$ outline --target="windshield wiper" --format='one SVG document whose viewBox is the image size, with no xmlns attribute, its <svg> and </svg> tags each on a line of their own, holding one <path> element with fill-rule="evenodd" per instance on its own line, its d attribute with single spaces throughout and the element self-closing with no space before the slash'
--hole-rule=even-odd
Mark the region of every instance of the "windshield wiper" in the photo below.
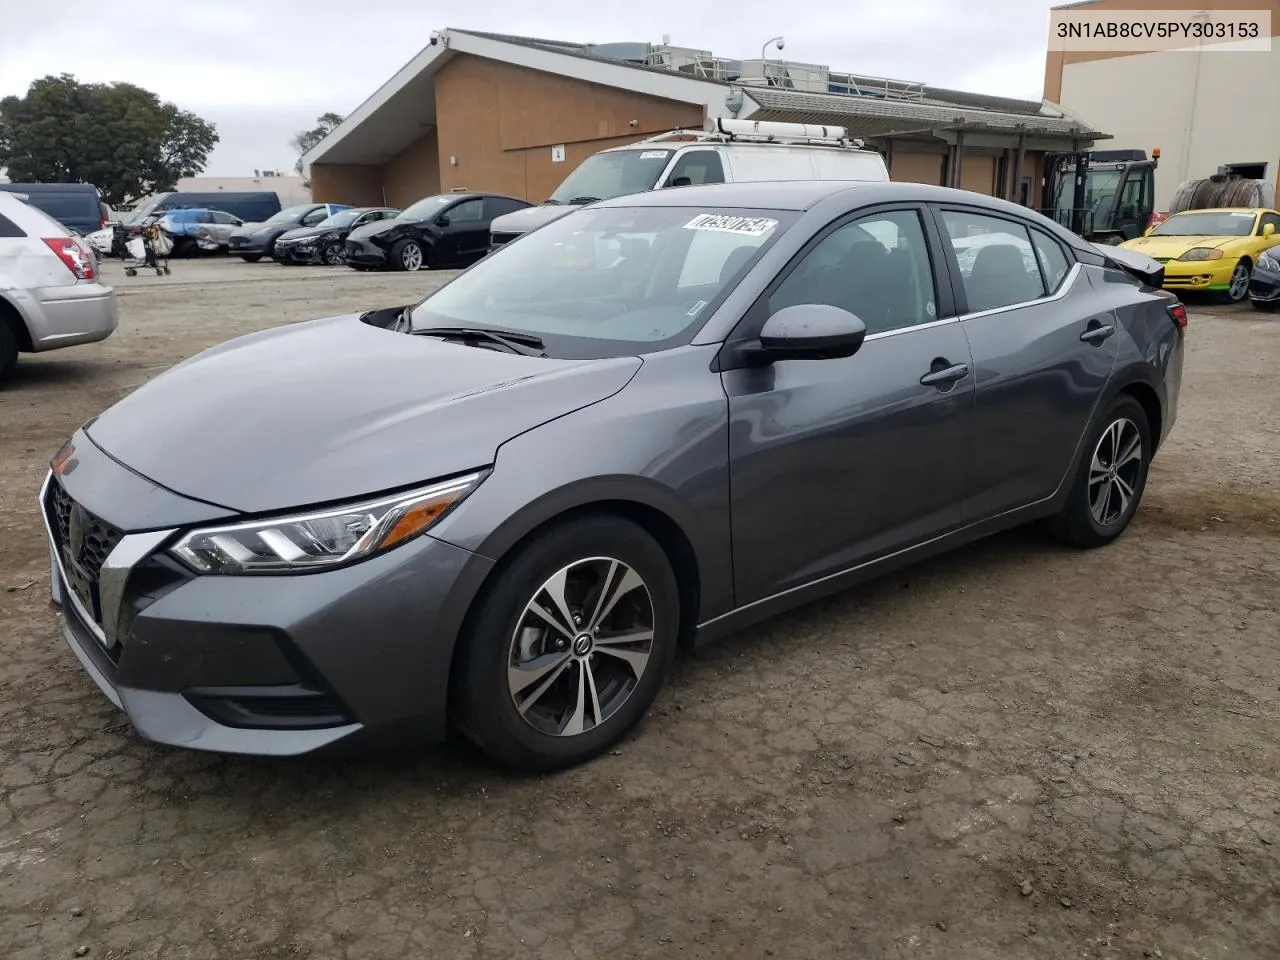
<svg viewBox="0 0 1280 960">
<path fill-rule="evenodd" d="M 546 357 L 545 346 L 540 338 L 532 334 L 514 333 L 471 327 L 430 327 L 411 331 L 416 335 L 437 336 L 443 339 L 476 339 L 485 340 L 499 345 L 510 352 L 526 356 Z"/>
<path fill-rule="evenodd" d="M 572 205 L 583 205 L 596 202 L 600 202 L 601 198 L 597 197 L 583 196 L 573 197 L 567 202 Z"/>
</svg>

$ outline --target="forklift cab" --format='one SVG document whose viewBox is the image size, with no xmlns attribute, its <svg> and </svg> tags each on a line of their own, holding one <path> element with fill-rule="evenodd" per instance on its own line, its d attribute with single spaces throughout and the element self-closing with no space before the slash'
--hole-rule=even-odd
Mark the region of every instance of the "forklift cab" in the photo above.
<svg viewBox="0 0 1280 960">
<path fill-rule="evenodd" d="M 1053 188 L 1051 217 L 1091 241 L 1117 244 L 1142 235 L 1147 228 L 1154 206 L 1154 172 L 1160 155 L 1157 147 L 1149 161 L 1144 152 L 1135 150 L 1097 151 L 1053 156 Z"/>
</svg>

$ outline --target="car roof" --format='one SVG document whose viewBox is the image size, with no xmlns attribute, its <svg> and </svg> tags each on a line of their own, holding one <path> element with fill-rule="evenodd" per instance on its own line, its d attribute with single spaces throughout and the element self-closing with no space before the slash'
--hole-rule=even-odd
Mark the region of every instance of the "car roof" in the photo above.
<svg viewBox="0 0 1280 960">
<path fill-rule="evenodd" d="M 908 182 L 803 180 L 799 181 L 758 181 L 665 188 L 615 198 L 592 204 L 596 207 L 728 207 L 804 211 L 832 197 L 843 197 L 853 204 L 860 205 L 882 202 L 908 202 L 959 203 L 987 207 L 995 211 L 1013 212 L 1023 216 L 1035 213 L 1030 208 L 985 195 L 957 189 Z"/>
<path fill-rule="evenodd" d="M 1186 214 L 1205 213 L 1248 213 L 1252 214 L 1265 213 L 1275 213 L 1276 211 L 1270 208 L 1254 207 L 1221 207 L 1217 208 L 1200 208 L 1181 211 L 1165 219 L 1169 219 Z"/>
</svg>

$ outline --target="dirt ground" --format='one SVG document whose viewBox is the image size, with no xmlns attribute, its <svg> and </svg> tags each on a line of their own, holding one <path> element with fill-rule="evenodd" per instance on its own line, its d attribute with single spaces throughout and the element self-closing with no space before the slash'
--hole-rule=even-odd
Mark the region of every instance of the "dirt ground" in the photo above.
<svg viewBox="0 0 1280 960">
<path fill-rule="evenodd" d="M 1024 533 L 1005 535 L 764 625 L 682 661 L 647 722 L 613 755 L 548 779 L 504 777 L 462 746 L 344 761 L 230 759 L 145 745 L 100 694 L 62 641 L 48 598 L 48 565 L 34 501 L 49 456 L 77 425 L 172 363 L 231 336 L 279 323 L 414 300 L 437 277 L 177 260 L 172 278 L 129 278 L 107 265 L 121 295 L 122 327 L 108 342 L 21 361 L 0 406 L 0 957 L 10 960 L 80 956 L 236 960 L 560 957 L 1010 960 L 1014 958 L 1275 958 L 1280 952 L 1280 491 L 1280 320 L 1239 308 L 1193 306 L 1180 420 L 1153 468 L 1145 502 L 1129 534 L 1107 550 L 1068 552 Z"/>
</svg>

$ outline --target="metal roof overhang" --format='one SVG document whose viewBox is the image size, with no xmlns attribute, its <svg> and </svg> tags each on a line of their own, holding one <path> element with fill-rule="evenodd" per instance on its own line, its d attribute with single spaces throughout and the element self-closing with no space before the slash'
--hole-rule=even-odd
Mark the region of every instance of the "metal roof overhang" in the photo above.
<svg viewBox="0 0 1280 960">
<path fill-rule="evenodd" d="M 746 87 L 743 94 L 758 106 L 744 117 L 750 119 L 843 125 L 850 136 L 865 139 L 930 135 L 937 131 L 958 131 L 1015 137 L 1020 135 L 1063 142 L 1078 141 L 1084 146 L 1096 140 L 1109 139 L 1109 135 L 1093 129 L 1078 118 L 1065 115 L 1061 117 L 981 110 L 941 104 L 927 104 L 764 88 Z"/>
</svg>

